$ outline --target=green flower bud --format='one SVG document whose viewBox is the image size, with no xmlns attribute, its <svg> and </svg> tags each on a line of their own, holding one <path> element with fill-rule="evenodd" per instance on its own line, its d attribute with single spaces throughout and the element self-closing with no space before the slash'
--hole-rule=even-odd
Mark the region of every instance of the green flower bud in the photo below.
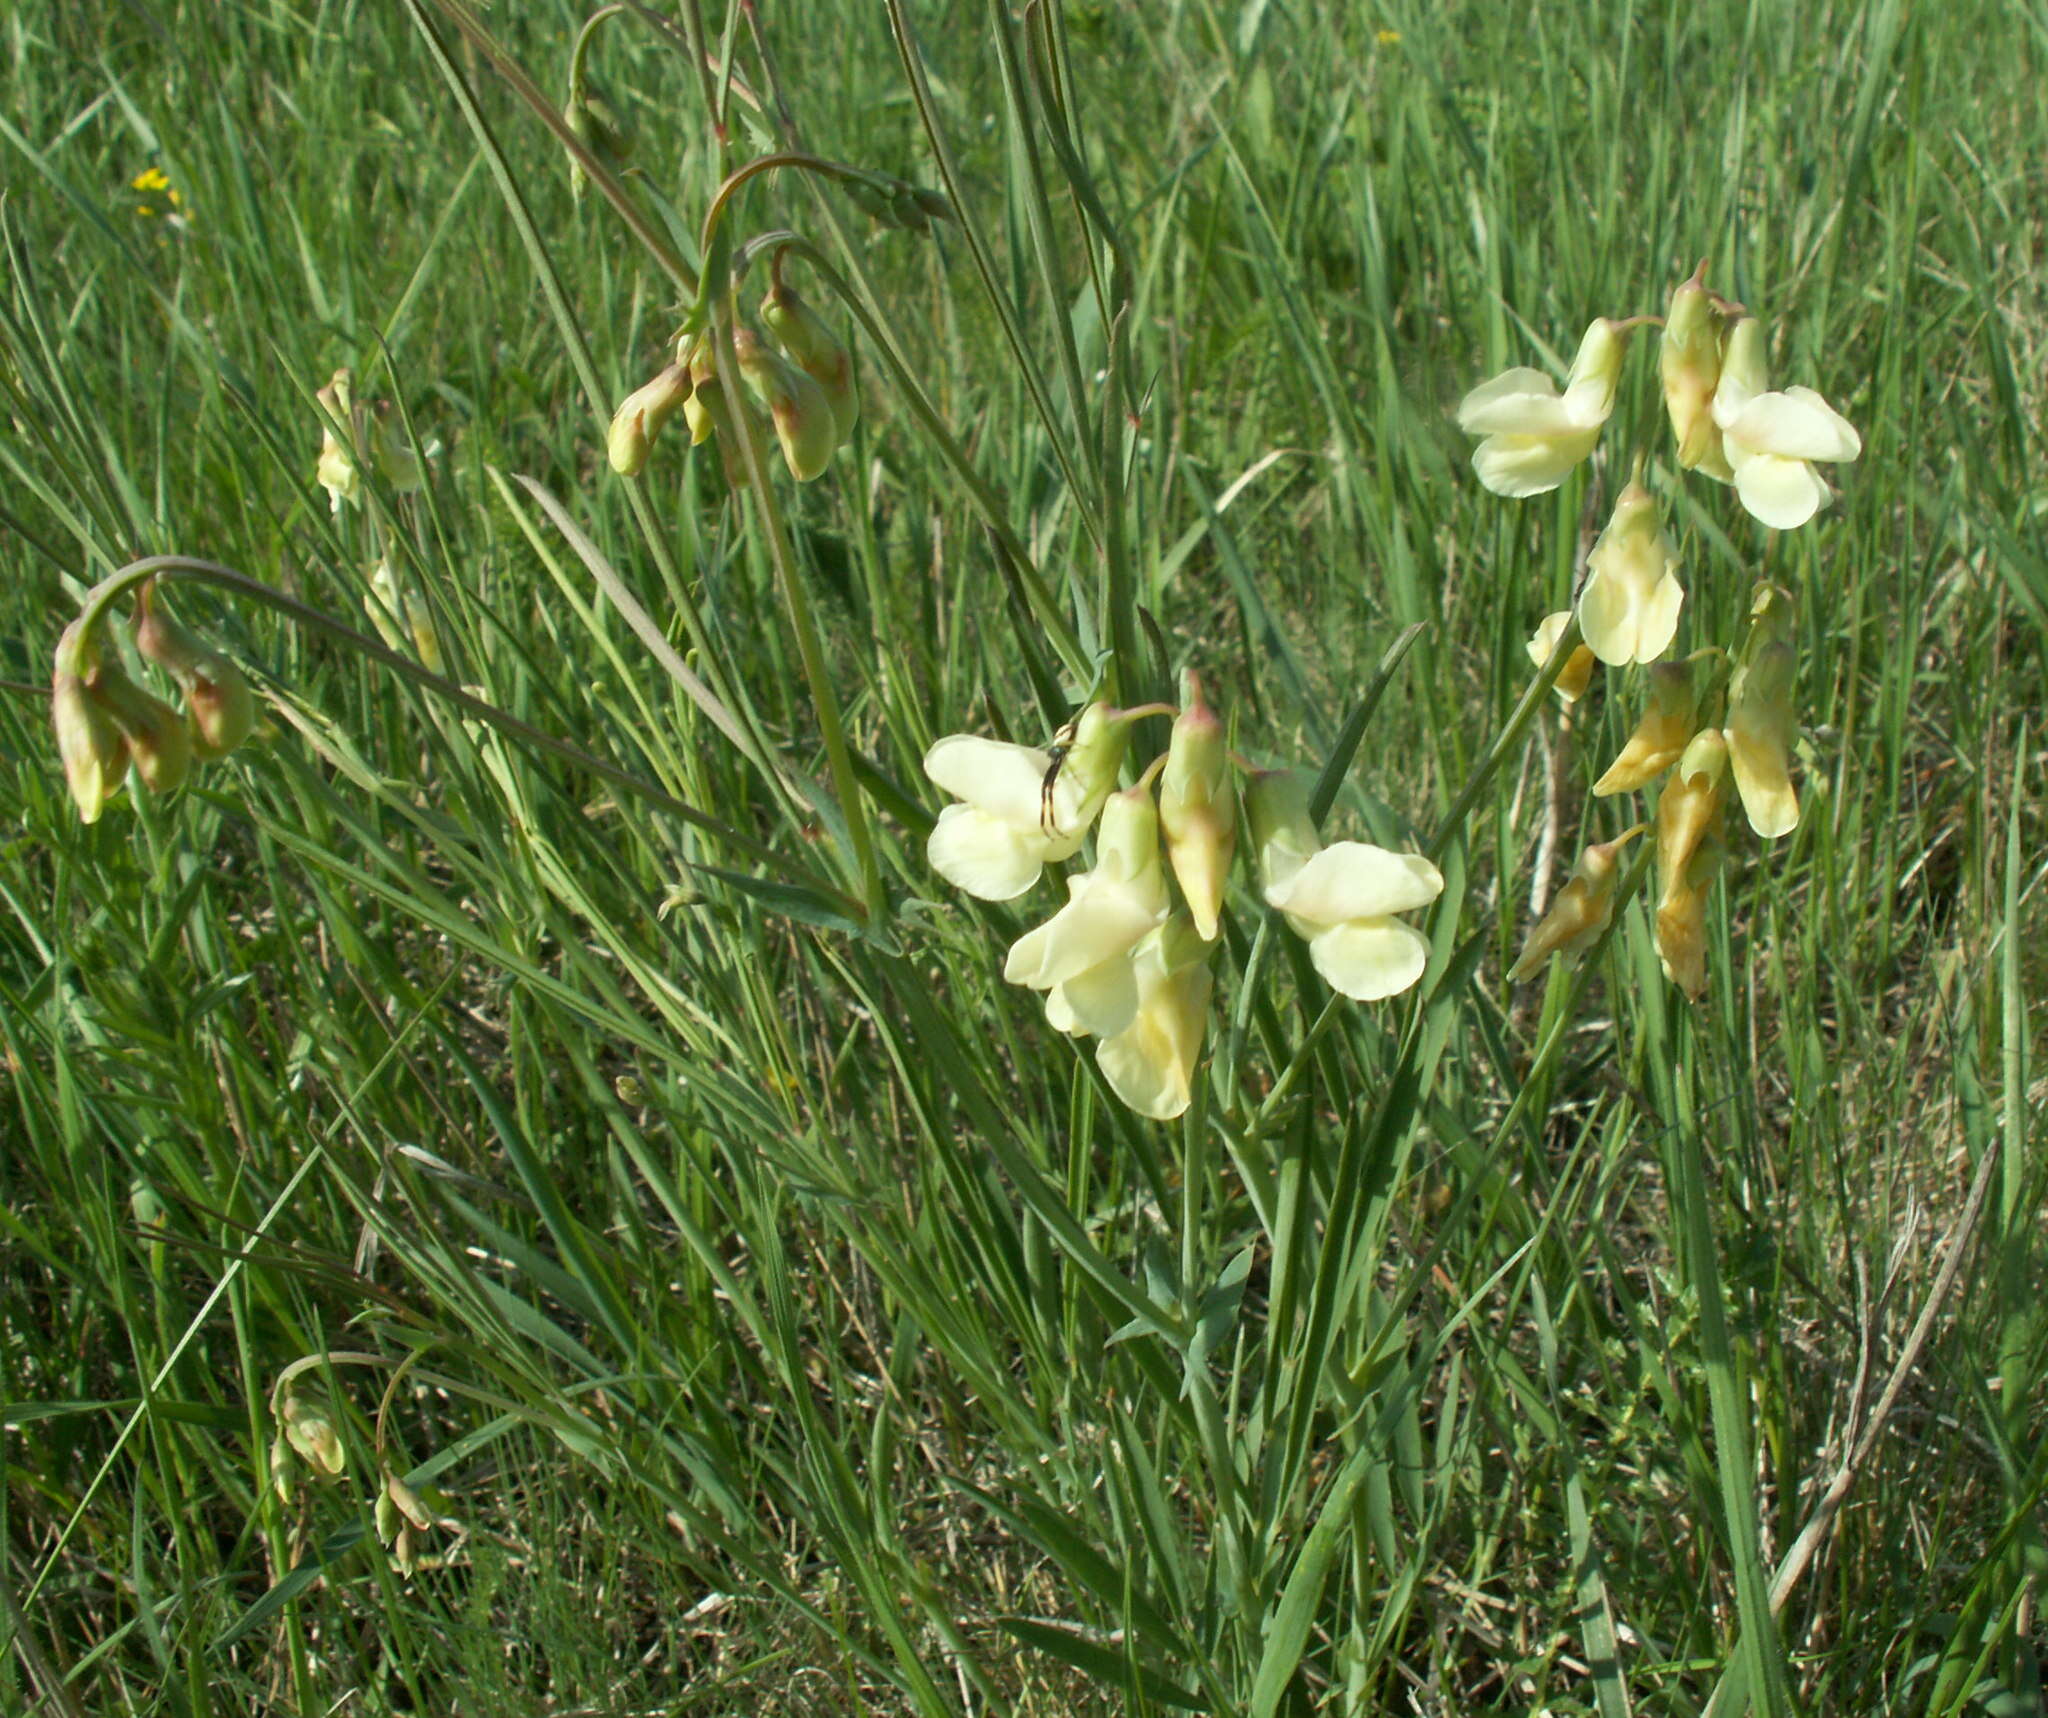
<svg viewBox="0 0 2048 1718">
<path fill-rule="evenodd" d="M 337 1477 L 345 1470 L 346 1457 L 338 1432 L 324 1410 L 288 1395 L 280 1407 L 284 1438 L 322 1482 Z"/>
<path fill-rule="evenodd" d="M 759 313 L 764 324 L 790 358 L 823 388 L 832 410 L 837 437 L 842 443 L 850 438 L 860 412 L 850 353 L 829 325 L 794 288 L 778 283 L 761 302 Z"/>
<path fill-rule="evenodd" d="M 613 469 L 622 475 L 636 476 L 644 466 L 653 440 L 670 417 L 686 403 L 691 391 L 690 373 L 681 364 L 671 364 L 622 402 L 612 419 L 608 439 L 608 458 Z"/>
<path fill-rule="evenodd" d="M 740 328 L 734 334 L 734 352 L 742 375 L 757 398 L 767 407 L 790 474 L 799 481 L 812 480 L 825 470 L 839 441 L 832 404 L 817 381 L 764 344 L 750 329 Z"/>
<path fill-rule="evenodd" d="M 1174 724 L 1160 787 L 1160 817 L 1170 863 L 1201 939 L 1211 942 L 1217 935 L 1223 895 L 1235 846 L 1236 820 L 1223 724 L 1202 699 L 1198 677 L 1188 675 L 1188 702 Z"/>
<path fill-rule="evenodd" d="M 139 654 L 167 672 L 182 689 L 193 733 L 193 754 L 204 762 L 220 759 L 239 747 L 252 731 L 256 717 L 255 700 L 245 677 L 233 662 L 185 628 L 163 607 L 154 580 L 144 585 L 131 628 Z"/>
<path fill-rule="evenodd" d="M 73 621 L 63 634 L 56 653 L 52 698 L 52 719 L 70 794 L 83 823 L 93 824 L 120 787 L 127 769 L 127 753 L 122 737 L 109 712 L 88 693 L 88 676 L 97 672 L 97 653 L 92 641 L 82 634 L 80 621 Z"/>
<path fill-rule="evenodd" d="M 106 663 L 87 683 L 87 695 L 105 711 L 119 730 L 131 761 L 147 789 L 156 793 L 172 792 L 184 783 L 193 758 L 193 733 L 182 714 L 132 681 L 120 667 Z"/>
</svg>

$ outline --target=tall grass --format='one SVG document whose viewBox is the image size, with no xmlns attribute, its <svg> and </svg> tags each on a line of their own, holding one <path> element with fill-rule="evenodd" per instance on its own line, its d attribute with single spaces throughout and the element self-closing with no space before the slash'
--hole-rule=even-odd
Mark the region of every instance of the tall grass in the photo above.
<svg viewBox="0 0 2048 1718">
<path fill-rule="evenodd" d="M 68 1713 L 485 1712 L 2020 1713 L 2039 1709 L 2044 1559 L 2039 738 L 2044 626 L 2041 18 L 2000 8 L 1010 8 L 624 9 L 592 33 L 587 67 L 635 144 L 576 200 L 559 135 L 576 8 L 156 3 L 21 9 L 4 32 L 0 745 L 0 1366 L 1 1709 Z M 1587 795 L 1638 707 L 1622 675 L 1566 711 L 1532 684 L 1523 640 L 1570 592 L 1630 451 L 1621 436 L 1555 496 L 1505 504 L 1479 490 L 1449 410 L 1507 364 L 1565 361 L 1588 319 L 1656 311 L 1700 256 L 1864 434 L 1838 504 L 1805 531 L 1772 534 L 1654 452 L 1688 575 L 1688 640 L 1729 639 L 1763 578 L 1799 603 L 1799 830 L 1742 846 L 1713 903 L 1704 1001 L 1666 983 L 1639 903 L 1578 970 L 1515 989 L 1501 975 L 1579 846 L 1633 820 Z M 1184 1123 L 1138 1119 L 1001 966 L 1055 891 L 981 906 L 932 876 L 926 747 L 959 730 L 1044 742 L 1108 671 L 1128 704 L 1201 674 L 1250 763 L 1318 771 L 1325 833 L 1436 851 L 1446 879 L 1421 985 L 1385 1004 L 1335 1000 L 1249 879 L 1235 885 L 1199 1092 Z M 185 790 L 78 822 L 48 732 L 49 653 L 89 586 L 151 555 L 222 564 L 173 596 L 261 682 L 264 732 Z M 789 229 L 804 289 L 854 332 L 864 415 L 824 479 L 793 486 L 764 442 L 735 475 L 672 424 L 635 480 L 606 468 L 605 422 L 746 239 Z M 344 364 L 424 457 L 425 485 L 329 511 L 316 392 Z M 955 216 L 910 232 L 799 168 L 749 180 L 707 250 L 702 222 L 723 175 L 778 150 L 945 192 Z M 1638 362 L 1616 413 L 1649 446 L 1657 390 Z M 388 1474 L 434 1522 L 392 1557 Z"/>
</svg>

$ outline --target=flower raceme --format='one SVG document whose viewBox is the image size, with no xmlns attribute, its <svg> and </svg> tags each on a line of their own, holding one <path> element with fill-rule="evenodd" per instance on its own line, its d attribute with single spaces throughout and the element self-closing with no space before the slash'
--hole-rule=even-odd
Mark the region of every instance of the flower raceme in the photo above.
<svg viewBox="0 0 2048 1718">
<path fill-rule="evenodd" d="M 968 735 L 945 736 L 928 749 L 923 765 L 926 775 L 959 802 L 942 811 L 927 842 L 927 860 L 946 881 L 979 899 L 1002 902 L 1023 894 L 1036 882 L 1044 864 L 1073 856 L 1114 785 L 1128 732 L 1127 720 L 1104 701 L 1090 704 L 1075 721 L 1073 738 L 1059 761 L 1042 749 Z"/>
<path fill-rule="evenodd" d="M 1324 846 L 1311 818 L 1308 784 L 1299 774 L 1282 771 L 1257 775 L 1248 788 L 1247 805 L 1264 897 L 1308 943 L 1317 972 L 1340 993 L 1355 1000 L 1373 1001 L 1405 991 L 1422 975 L 1429 947 L 1421 935 L 1392 915 L 1426 906 L 1441 893 L 1443 878 L 1427 859 L 1348 840 Z"/>
<path fill-rule="evenodd" d="M 1167 920 L 1169 905 L 1159 842 L 1159 821 L 1148 783 L 1111 796 L 1104 807 L 1094 869 L 1068 880 L 1069 900 L 1049 921 L 1023 936 L 1011 949 L 1003 973 L 1007 981 L 1047 992 L 1047 1016 L 1057 1030 L 1112 1039 L 1129 1029 L 1138 1016 L 1141 998 L 1136 959 L 1139 944 Z"/>
<path fill-rule="evenodd" d="M 1629 324 L 1602 318 L 1594 320 L 1582 339 L 1562 393 L 1545 373 L 1528 367 L 1511 368 L 1466 394 L 1456 413 L 1461 430 L 1484 438 L 1474 453 L 1473 468 L 1488 491 L 1510 498 L 1523 498 L 1554 490 L 1592 451 L 1613 408 Z"/>
</svg>

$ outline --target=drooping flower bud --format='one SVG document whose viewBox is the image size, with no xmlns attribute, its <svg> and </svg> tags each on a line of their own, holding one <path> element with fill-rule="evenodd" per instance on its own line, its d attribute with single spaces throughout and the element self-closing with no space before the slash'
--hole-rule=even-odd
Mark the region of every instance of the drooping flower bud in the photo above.
<svg viewBox="0 0 2048 1718">
<path fill-rule="evenodd" d="M 339 1435 L 327 1413 L 318 1406 L 308 1404 L 293 1396 L 286 1396 L 279 1409 L 284 1435 L 292 1450 L 304 1460 L 319 1480 L 326 1481 L 338 1477 L 346 1467 L 346 1456 Z"/>
<path fill-rule="evenodd" d="M 1530 935 L 1507 978 L 1515 983 L 1538 971 L 1552 953 L 1574 956 L 1584 952 L 1603 934 L 1611 920 L 1620 872 L 1618 858 L 1621 849 L 1648 826 L 1639 823 L 1611 842 L 1588 846 L 1575 866 L 1572 874 Z"/>
<path fill-rule="evenodd" d="M 361 476 L 350 448 L 336 435 L 333 423 L 323 420 L 321 449 L 316 468 L 316 480 L 329 491 L 331 512 L 338 514 L 344 502 L 360 500 Z M 316 396 L 330 418 L 353 432 L 356 426 L 353 410 L 351 373 L 346 366 L 334 371 L 328 385 L 318 390 Z"/>
<path fill-rule="evenodd" d="M 369 572 L 370 593 L 364 597 L 363 607 L 387 647 L 397 651 L 406 650 L 408 641 L 421 664 L 436 674 L 444 672 L 444 659 L 432 614 L 423 597 L 403 585 L 388 550 Z"/>
<path fill-rule="evenodd" d="M 182 689 L 193 733 L 193 755 L 206 762 L 223 758 L 243 743 L 253 729 L 256 713 L 254 696 L 239 667 L 182 625 L 164 607 L 154 579 L 143 586 L 131 629 L 139 654 L 168 673 Z"/>
<path fill-rule="evenodd" d="M 1680 756 L 1697 728 L 1697 701 L 1689 666 L 1682 662 L 1654 664 L 1649 673 L 1649 705 L 1614 762 L 1593 786 L 1593 794 L 1600 797 L 1641 788 L 1658 777 Z"/>
<path fill-rule="evenodd" d="M 1728 770 L 1728 749 L 1720 730 L 1708 729 L 1694 735 L 1659 797 L 1656 820 L 1657 860 L 1661 900 L 1669 900 L 1683 887 L 1689 865 L 1718 818 Z"/>
<path fill-rule="evenodd" d="M 87 696 L 103 709 L 119 730 L 131 763 L 149 791 L 168 794 L 183 784 L 189 773 L 193 755 L 192 731 L 182 714 L 132 681 L 117 664 L 102 664 L 87 682 Z"/>
<path fill-rule="evenodd" d="M 1589 687 L 1597 659 L 1593 651 L 1583 643 L 1574 650 L 1553 684 L 1553 692 L 1566 703 L 1576 702 Z M 1539 670 L 1547 667 L 1573 617 L 1571 611 L 1559 611 L 1545 617 L 1525 647 L 1527 655 Z"/>
<path fill-rule="evenodd" d="M 691 392 L 690 374 L 681 364 L 670 364 L 652 379 L 627 397 L 616 410 L 608 434 L 608 460 L 614 470 L 623 476 L 635 476 L 643 469 L 653 440 L 675 411 L 684 405 Z"/>
<path fill-rule="evenodd" d="M 1722 368 L 1721 345 L 1726 322 L 1719 303 L 1704 285 L 1705 260 L 1693 276 L 1674 289 L 1666 315 L 1659 356 L 1660 375 L 1668 414 L 1678 446 L 1678 463 L 1682 469 L 1696 469 L 1719 482 L 1733 480 L 1711 409 Z"/>
<path fill-rule="evenodd" d="M 1726 860 L 1726 849 L 1717 833 L 1709 832 L 1692 854 L 1683 872 L 1664 890 L 1654 917 L 1654 936 L 1663 972 L 1691 999 L 1697 1000 L 1706 990 L 1706 933 L 1705 916 L 1707 897 Z"/>
<path fill-rule="evenodd" d="M 827 322 L 791 286 L 778 282 L 763 299 L 759 311 L 762 321 L 792 360 L 821 386 L 831 406 L 837 438 L 843 443 L 851 438 L 860 410 L 850 353 Z"/>
<path fill-rule="evenodd" d="M 1159 810 L 1169 861 L 1201 938 L 1214 941 L 1235 843 L 1236 819 L 1223 724 L 1202 698 L 1199 679 L 1188 674 L 1188 701 L 1174 725 L 1160 785 Z"/>
<path fill-rule="evenodd" d="M 52 696 L 52 720 L 70 794 L 83 824 L 93 824 L 120 787 L 127 770 L 127 750 L 112 716 L 89 692 L 88 681 L 98 668 L 96 642 L 81 631 L 82 621 L 74 620 L 65 630 L 56 651 Z"/>
<path fill-rule="evenodd" d="M 826 469 L 839 442 L 833 407 L 820 383 L 764 343 L 750 329 L 740 328 L 734 332 L 734 354 L 743 377 L 756 397 L 767 407 L 790 474 L 800 482 L 814 479 Z"/>
<path fill-rule="evenodd" d="M 1639 480 L 1632 480 L 1618 496 L 1613 514 L 1588 557 L 1588 576 L 1576 606 L 1586 644 L 1600 661 L 1611 666 L 1653 662 L 1665 653 L 1673 639 L 1685 593 L 1676 576 L 1677 555 L 1662 528 L 1654 498 Z"/>
<path fill-rule="evenodd" d="M 1254 866 L 1261 891 L 1269 896 L 1287 884 L 1323 846 L 1311 813 L 1311 789 L 1306 777 L 1296 770 L 1258 771 L 1247 785 L 1245 799 L 1254 856 Z"/>
</svg>

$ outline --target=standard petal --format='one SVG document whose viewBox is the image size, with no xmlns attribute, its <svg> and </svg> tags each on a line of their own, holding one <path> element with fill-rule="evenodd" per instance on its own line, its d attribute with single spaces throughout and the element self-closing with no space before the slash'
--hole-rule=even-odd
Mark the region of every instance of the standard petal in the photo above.
<svg viewBox="0 0 2048 1718">
<path fill-rule="evenodd" d="M 923 766 L 928 777 L 948 794 L 1010 824 L 1037 830 L 1043 808 L 1044 780 L 1052 765 L 1048 754 L 1039 749 L 965 734 L 945 736 L 928 749 Z"/>
<path fill-rule="evenodd" d="M 1829 490 L 1805 460 L 1766 453 L 1751 453 L 1735 462 L 1735 484 L 1741 504 L 1759 521 L 1775 529 L 1788 530 L 1803 526 L 1829 501 Z"/>
<path fill-rule="evenodd" d="M 1394 853 L 1363 842 L 1343 841 L 1324 848 L 1303 866 L 1284 888 L 1267 891 L 1269 903 L 1294 917 L 1319 925 L 1391 914 L 1425 906 L 1439 895 L 1444 882 L 1436 867 L 1420 855 Z"/>
<path fill-rule="evenodd" d="M 1140 974 L 1143 997 L 1136 1016 L 1124 1031 L 1104 1040 L 1097 1049 L 1097 1063 L 1119 1098 L 1132 1109 L 1153 1120 L 1170 1121 L 1185 1112 L 1191 1100 L 1193 1071 L 1199 1056 L 1212 982 L 1206 963 L 1159 978 L 1141 957 Z"/>
<path fill-rule="evenodd" d="M 995 901 L 1010 900 L 1028 891 L 1040 876 L 1046 845 L 1035 829 L 1022 831 L 971 806 L 956 803 L 942 811 L 928 839 L 927 858 L 933 869 L 948 882 L 979 899 Z"/>
<path fill-rule="evenodd" d="M 1789 726 L 1762 714 L 1737 711 L 1724 733 L 1731 772 L 1748 821 L 1759 836 L 1772 839 L 1789 833 L 1799 825 L 1799 803 L 1789 777 Z"/>
<path fill-rule="evenodd" d="M 1504 497 L 1518 499 L 1552 491 L 1590 454 L 1600 434 L 1597 427 L 1553 435 L 1493 434 L 1474 451 L 1473 467 L 1485 489 Z"/>
<path fill-rule="evenodd" d="M 1545 373 L 1528 367 L 1512 368 L 1471 390 L 1462 400 L 1456 414 L 1460 428 L 1471 434 L 1485 435 L 1498 432 L 1547 433 L 1553 428 L 1570 428 L 1556 384 Z M 1539 421 L 1527 424 L 1524 419 L 1534 414 Z"/>
<path fill-rule="evenodd" d="M 1815 391 L 1801 386 L 1784 390 L 1788 398 L 1813 408 L 1831 421 L 1838 439 L 1837 445 L 1845 447 L 1847 451 L 1831 454 L 1810 454 L 1805 457 L 1831 460 L 1838 463 L 1852 462 L 1861 456 L 1862 446 L 1860 435 L 1850 423 L 1832 408 L 1824 398 Z"/>
<path fill-rule="evenodd" d="M 1113 1037 L 1130 1027 L 1139 1010 L 1139 989 L 1132 961 L 1127 951 L 1079 973 L 1058 987 L 1063 1010 L 1074 1023 L 1065 1030 L 1108 1038 Z"/>
<path fill-rule="evenodd" d="M 1835 462 L 1853 460 L 1861 453 L 1861 442 L 1854 429 L 1817 394 L 1807 388 L 1761 394 L 1748 402 L 1725 430 L 1725 437 L 1748 451 L 1791 458 Z"/>
<path fill-rule="evenodd" d="M 1044 989 L 1066 983 L 1095 965 L 1124 955 L 1164 917 L 1163 910 L 1155 912 L 1140 891 L 1117 885 L 1087 887 L 1090 878 L 1077 880 L 1073 897 L 1051 920 L 1020 938 L 1010 951 L 1003 974 L 1008 982 Z"/>
<path fill-rule="evenodd" d="M 1685 592 L 1676 577 L 1667 573 L 1643 594 L 1619 579 L 1596 577 L 1589 581 L 1581 599 L 1578 612 L 1583 637 L 1600 661 L 1611 666 L 1653 662 L 1663 655 L 1673 639 Z"/>
<path fill-rule="evenodd" d="M 1406 925 L 1388 918 L 1367 918 L 1331 926 L 1310 939 L 1310 954 L 1317 971 L 1335 990 L 1357 1001 L 1374 1001 L 1405 991 L 1419 978 L 1427 963 L 1427 941 Z"/>
</svg>

